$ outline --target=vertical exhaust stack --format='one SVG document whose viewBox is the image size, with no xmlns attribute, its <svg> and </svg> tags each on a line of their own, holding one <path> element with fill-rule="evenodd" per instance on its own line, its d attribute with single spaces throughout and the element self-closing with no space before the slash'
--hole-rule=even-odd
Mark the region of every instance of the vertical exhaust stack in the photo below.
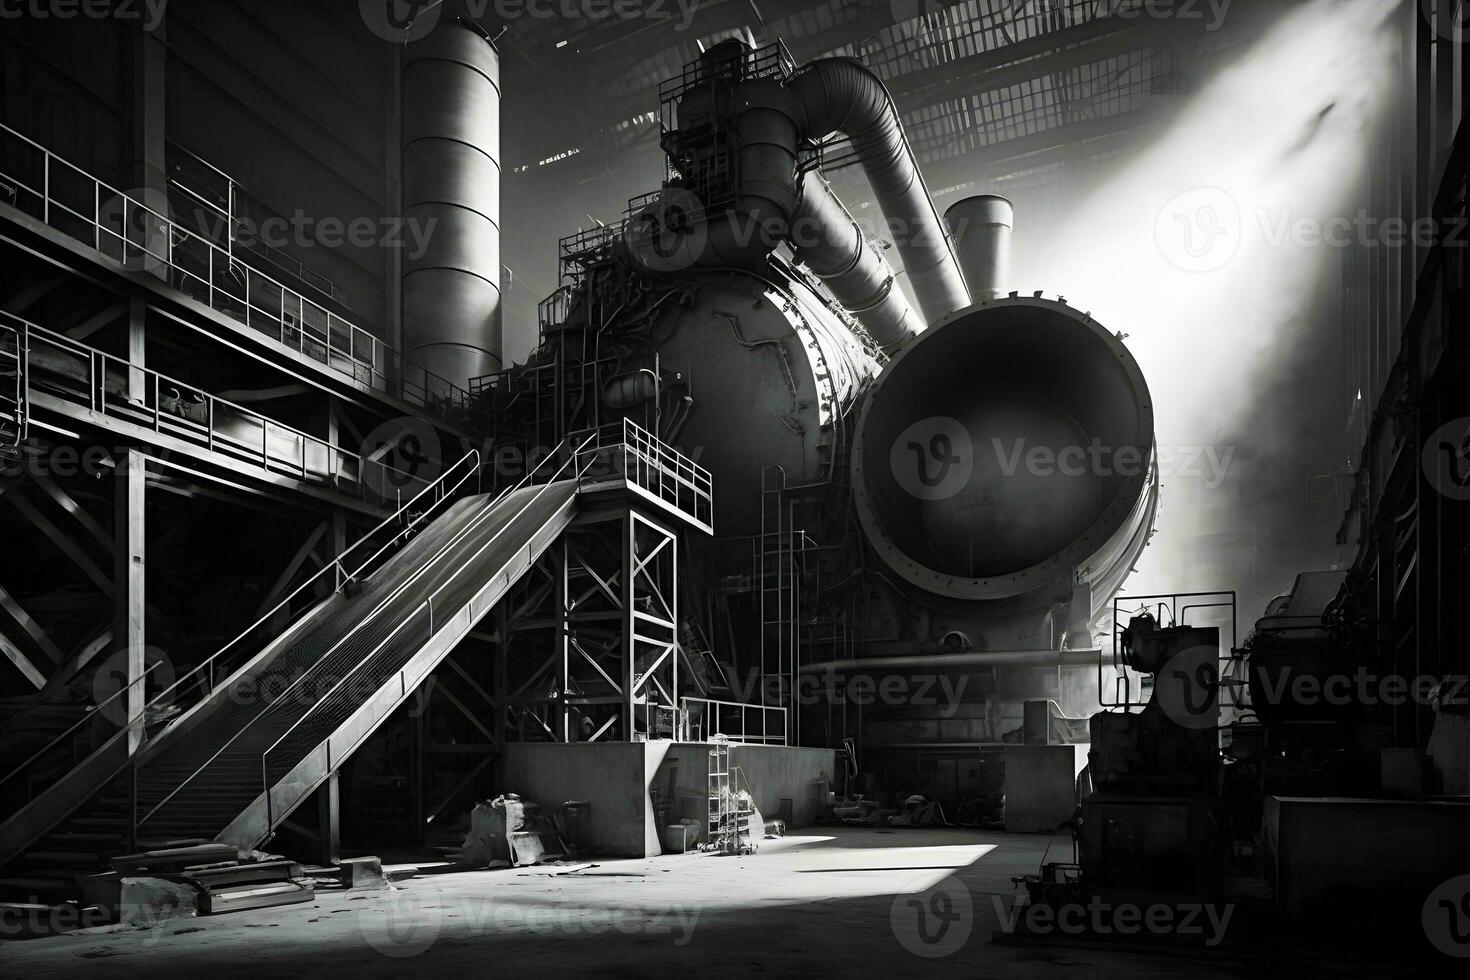
<svg viewBox="0 0 1470 980">
<path fill-rule="evenodd" d="M 500 273 L 500 82 L 498 53 L 490 41 L 464 21 L 445 18 L 435 30 L 405 48 L 402 76 L 402 121 L 403 213 L 420 231 L 407 240 L 427 239 L 422 254 L 405 255 L 402 282 L 404 353 L 410 360 L 449 381 L 467 388 L 469 379 L 496 372 L 503 366 Z M 409 376 L 404 381 L 414 386 L 424 379 Z"/>
<path fill-rule="evenodd" d="M 1011 241 L 1014 219 L 1014 207 L 1008 199 L 993 195 L 981 195 L 960 200 L 946 211 L 945 220 L 953 240 L 959 263 L 973 300 L 977 303 L 995 299 L 1005 295 L 1010 285 Z"/>
</svg>

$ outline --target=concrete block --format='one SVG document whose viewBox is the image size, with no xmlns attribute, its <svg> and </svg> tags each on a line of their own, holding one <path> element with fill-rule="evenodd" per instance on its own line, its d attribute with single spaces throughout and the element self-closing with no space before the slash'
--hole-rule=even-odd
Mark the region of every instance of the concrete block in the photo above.
<svg viewBox="0 0 1470 980">
<path fill-rule="evenodd" d="M 167 919 L 196 916 L 198 907 L 198 892 L 192 886 L 159 878 L 126 875 L 114 872 L 90 877 L 83 881 L 84 903 L 106 909 L 113 920 L 126 925 L 147 926 Z"/>
<path fill-rule="evenodd" d="M 379 889 L 387 887 L 379 857 L 373 856 L 359 857 L 342 859 L 339 863 L 339 869 L 344 887 L 350 889 Z"/>
</svg>

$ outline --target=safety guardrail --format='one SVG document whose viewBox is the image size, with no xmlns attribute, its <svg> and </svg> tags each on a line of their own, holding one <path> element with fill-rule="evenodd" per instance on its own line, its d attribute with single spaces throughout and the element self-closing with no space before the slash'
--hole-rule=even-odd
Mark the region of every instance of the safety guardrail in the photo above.
<svg viewBox="0 0 1470 980">
<path fill-rule="evenodd" d="M 409 360 L 369 332 L 245 262 L 204 235 L 181 226 L 161 210 L 111 186 L 10 127 L 0 126 L 0 203 L 7 203 L 129 268 L 156 272 L 172 287 L 214 310 L 258 331 L 280 345 L 354 379 L 357 383 L 415 405 L 448 422 L 474 411 L 468 391 Z"/>
<path fill-rule="evenodd" d="M 15 453 L 27 437 L 28 403 L 25 377 L 26 359 L 26 335 L 24 329 L 0 323 L 0 458 Z"/>
<path fill-rule="evenodd" d="M 396 506 L 404 494 L 413 495 L 428 485 L 429 481 L 339 447 L 328 441 L 209 393 L 196 386 L 107 353 L 0 310 L 0 327 L 17 331 L 23 400 L 32 388 L 47 392 L 101 416 L 115 418 L 235 459 L 376 505 Z"/>
<path fill-rule="evenodd" d="M 591 482 L 620 478 L 650 497 L 689 517 L 693 522 L 707 531 L 713 531 L 713 500 L 712 477 L 708 471 L 631 420 L 624 418 L 616 436 L 610 439 L 600 434 L 595 444 L 580 452 L 597 458 L 596 464 L 588 468 L 586 479 Z"/>
<path fill-rule="evenodd" d="M 787 745 L 787 707 L 722 701 L 695 697 L 683 697 L 681 701 L 681 736 L 683 741 L 700 742 L 708 741 L 718 736 L 729 742 L 778 745 Z"/>
</svg>

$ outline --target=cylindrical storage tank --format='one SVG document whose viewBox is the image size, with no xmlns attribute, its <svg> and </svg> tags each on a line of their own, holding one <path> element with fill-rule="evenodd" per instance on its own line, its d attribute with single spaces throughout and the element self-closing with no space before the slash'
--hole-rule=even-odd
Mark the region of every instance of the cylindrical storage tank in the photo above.
<svg viewBox="0 0 1470 980">
<path fill-rule="evenodd" d="M 1005 198 L 993 195 L 978 195 L 959 201 L 946 211 L 945 216 L 959 263 L 973 299 L 976 304 L 1005 294 L 1010 282 L 1010 242 L 1014 220 L 1013 204 Z"/>
<path fill-rule="evenodd" d="M 1073 575 L 1100 588 L 1116 587 L 1146 545 L 1158 487 L 1153 473 L 1154 427 L 1150 393 L 1137 363 L 1122 342 L 1089 317 L 1055 301 L 1030 297 L 1004 299 L 962 310 L 921 335 L 888 364 L 863 401 L 852 452 L 855 503 L 867 537 L 886 563 L 907 581 L 937 595 L 955 599 L 994 600 L 1021 597 Z"/>
<path fill-rule="evenodd" d="M 500 270 L 500 82 L 498 53 L 490 41 L 466 22 L 446 17 L 432 32 L 404 47 L 402 78 L 402 122 L 403 212 L 417 234 L 405 236 L 408 242 L 425 242 L 420 251 L 404 255 L 402 290 L 404 355 L 416 364 L 457 385 L 466 386 L 469 379 L 500 370 L 502 341 Z M 420 383 L 410 368 L 406 383 Z"/>
</svg>

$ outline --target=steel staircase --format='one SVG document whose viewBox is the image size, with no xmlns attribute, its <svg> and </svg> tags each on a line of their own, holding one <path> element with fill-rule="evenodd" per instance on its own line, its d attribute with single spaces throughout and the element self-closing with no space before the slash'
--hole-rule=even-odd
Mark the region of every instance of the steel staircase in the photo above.
<svg viewBox="0 0 1470 980">
<path fill-rule="evenodd" d="M 245 848 L 259 844 L 388 717 L 569 524 L 575 511 L 579 469 L 589 459 L 576 449 L 556 454 L 560 466 L 499 495 L 458 495 L 479 472 L 479 455 L 473 452 L 382 525 L 322 570 L 336 586 L 325 601 L 317 599 L 310 580 L 224 649 L 149 701 L 145 713 L 40 791 L 0 824 L 0 898 L 57 901 L 76 894 L 81 876 L 96 872 L 111 855 L 176 841 L 221 839 Z M 0 778 L 0 790 L 14 792 L 34 770 L 53 769 L 74 750 L 64 736 Z M 307 607 L 281 626 L 294 600 Z M 129 737 L 145 743 L 130 757 Z"/>
</svg>

